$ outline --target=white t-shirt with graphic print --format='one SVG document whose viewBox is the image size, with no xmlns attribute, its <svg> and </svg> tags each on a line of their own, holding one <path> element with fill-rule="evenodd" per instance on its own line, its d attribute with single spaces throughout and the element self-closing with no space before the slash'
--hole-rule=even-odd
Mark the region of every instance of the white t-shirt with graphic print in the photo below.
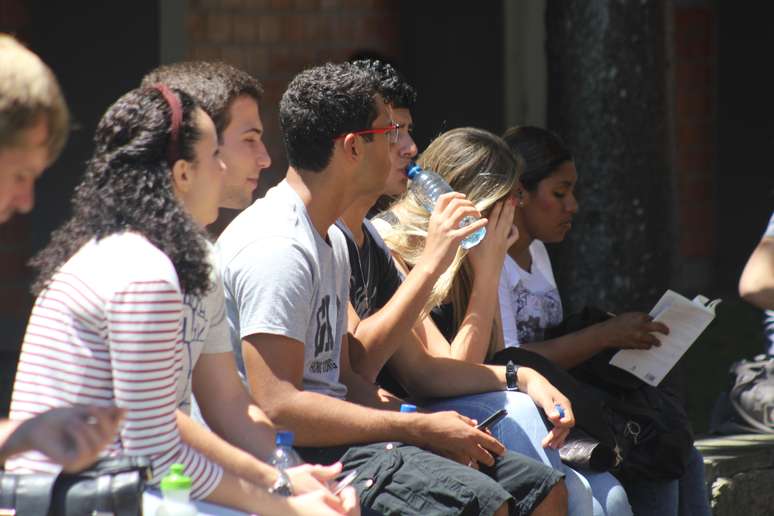
<svg viewBox="0 0 774 516">
<path fill-rule="evenodd" d="M 344 399 L 348 389 L 340 382 L 341 340 L 347 329 L 350 271 L 346 240 L 340 230 L 332 225 L 325 239 L 316 231 L 300 198 L 285 180 L 243 212 L 227 227 L 218 240 L 217 245 L 226 298 L 226 308 L 231 340 L 240 370 L 244 375 L 244 366 L 241 354 L 241 340 L 250 335 L 264 333 L 288 337 L 304 345 L 303 389 Z"/>
<path fill-rule="evenodd" d="M 534 239 L 529 248 L 532 259 L 531 271 L 526 271 L 519 266 L 514 259 L 507 255 L 500 278 L 499 287 L 499 298 L 505 345 L 507 347 L 517 347 L 524 343 L 538 342 L 544 340 L 544 333 L 547 328 L 558 325 L 562 321 L 563 313 L 561 301 L 548 254 L 544 244 L 540 241 Z"/>
<path fill-rule="evenodd" d="M 231 352 L 232 348 L 225 312 L 225 302 L 222 281 L 219 269 L 216 263 L 216 257 L 213 245 L 208 243 L 209 257 L 212 268 L 210 276 L 212 288 L 205 296 L 199 298 L 187 294 L 183 295 L 183 319 L 182 324 L 183 358 L 181 362 L 182 370 L 178 378 L 177 389 L 178 408 L 188 415 L 192 415 L 192 372 L 201 354 L 209 354 Z"/>
</svg>

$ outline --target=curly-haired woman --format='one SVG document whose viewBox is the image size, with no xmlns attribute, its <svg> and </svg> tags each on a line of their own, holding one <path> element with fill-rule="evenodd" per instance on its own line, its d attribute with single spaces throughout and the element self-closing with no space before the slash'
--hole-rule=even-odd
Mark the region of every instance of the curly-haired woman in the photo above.
<svg viewBox="0 0 774 516">
<path fill-rule="evenodd" d="M 213 121 L 187 94 L 160 85 L 130 91 L 109 108 L 97 127 L 94 154 L 75 194 L 72 217 L 53 236 L 48 246 L 32 261 L 40 272 L 34 288 L 37 298 L 26 331 L 12 396 L 11 419 L 23 420 L 54 407 L 82 404 L 99 405 L 114 404 L 126 410 L 125 421 L 117 438 L 105 453 L 150 456 L 156 483 L 174 461 L 182 464 L 193 481 L 192 496 L 248 511 L 266 514 L 338 514 L 344 512 L 341 501 L 323 489 L 297 497 L 282 499 L 226 471 L 181 434 L 177 421 L 176 383 L 182 366 L 181 321 L 183 317 L 183 295 L 202 296 L 211 289 L 209 247 L 203 228 L 216 219 L 225 168 L 218 155 L 218 142 Z M 9 470 L 57 472 L 59 467 L 42 454 L 32 452 L 8 461 Z"/>
</svg>

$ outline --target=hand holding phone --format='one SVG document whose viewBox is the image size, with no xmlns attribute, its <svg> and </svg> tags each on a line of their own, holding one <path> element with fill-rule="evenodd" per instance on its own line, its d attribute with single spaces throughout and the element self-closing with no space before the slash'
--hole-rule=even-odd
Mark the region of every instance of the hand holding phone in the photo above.
<svg viewBox="0 0 774 516">
<path fill-rule="evenodd" d="M 488 417 L 483 421 L 477 424 L 476 428 L 480 430 L 488 429 L 494 425 L 507 415 L 507 410 L 503 408 L 497 411 Z"/>
<path fill-rule="evenodd" d="M 353 470 L 345 476 L 342 480 L 337 483 L 331 491 L 333 495 L 338 495 L 341 491 L 352 483 L 355 479 L 357 475 L 357 470 Z"/>
</svg>

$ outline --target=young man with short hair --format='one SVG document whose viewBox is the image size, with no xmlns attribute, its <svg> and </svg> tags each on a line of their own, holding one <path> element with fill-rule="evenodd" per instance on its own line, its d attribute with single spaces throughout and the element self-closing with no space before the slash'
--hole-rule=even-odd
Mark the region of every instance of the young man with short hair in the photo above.
<svg viewBox="0 0 774 516">
<path fill-rule="evenodd" d="M 211 451 L 212 459 L 240 476 L 260 485 L 274 485 L 279 488 L 285 482 L 290 482 L 290 489 L 300 493 L 322 487 L 321 483 L 331 479 L 340 471 L 340 467 L 303 466 L 289 470 L 289 478 L 285 479 L 273 468 L 254 458 L 267 460 L 274 449 L 274 427 L 246 390 L 238 374 L 226 320 L 222 282 L 217 266 L 213 266 L 213 289 L 203 298 L 184 295 L 183 341 L 186 355 L 177 388 L 184 402 L 178 407 L 178 424 L 184 437 L 199 443 L 198 448 Z M 242 210 L 250 204 L 262 170 L 270 165 L 271 160 L 262 139 L 263 129 L 260 111 L 263 89 L 258 80 L 241 70 L 222 62 L 190 61 L 161 66 L 143 77 L 142 85 L 149 86 L 159 83 L 184 91 L 192 96 L 213 119 L 220 143 L 219 154 L 227 168 L 219 207 Z M 193 409 L 193 418 L 204 420 L 213 433 L 189 419 Z M 192 390 L 196 403 L 192 404 Z"/>
<path fill-rule="evenodd" d="M 403 414 L 395 411 L 402 401 L 366 381 L 350 368 L 346 304 L 349 297 L 349 268 L 345 238 L 333 224 L 354 200 L 382 190 L 390 167 L 389 149 L 399 130 L 370 73 L 347 64 L 328 64 L 302 72 L 289 84 L 280 104 L 280 121 L 290 166 L 286 179 L 237 217 L 219 238 L 218 244 L 234 347 L 242 351 L 252 393 L 276 424 L 292 429 L 305 457 L 316 460 L 340 458 L 346 469 L 358 469 L 357 487 L 364 506 L 391 514 L 457 514 L 469 511 L 481 514 L 554 514 L 566 509 L 566 494 L 560 475 L 540 463 L 505 452 L 499 441 L 473 427 L 472 421 L 453 412 L 430 414 Z M 486 467 L 498 481 L 473 469 L 419 448 L 425 447 L 459 462 Z"/>
<path fill-rule="evenodd" d="M 534 401 L 522 393 L 507 391 L 504 367 L 476 364 L 432 356 L 427 350 L 432 345 L 448 347 L 448 343 L 439 331 L 432 332 L 418 328 L 422 310 L 435 283 L 454 258 L 461 240 L 474 229 L 457 228 L 461 219 L 469 214 L 460 194 L 451 194 L 440 199 L 432 215 L 422 257 L 403 279 L 386 245 L 366 215 L 382 193 L 391 197 L 403 195 L 407 187 L 406 167 L 417 154 L 417 148 L 410 134 L 413 127 L 412 110 L 417 93 L 390 65 L 371 61 L 356 61 L 354 65 L 370 71 L 378 78 L 380 92 L 391 106 L 394 120 L 402 126 L 399 139 L 391 148 L 391 168 L 383 191 L 356 200 L 336 222 L 347 238 L 351 268 L 349 330 L 358 346 L 350 346 L 353 365 L 364 377 L 374 380 L 395 394 L 409 396 L 413 399 L 436 399 L 427 408 L 431 410 L 456 410 L 472 418 L 482 419 L 499 409 L 508 409 L 508 417 L 491 430 L 511 450 L 544 462 L 565 473 L 571 515 L 610 514 L 631 514 L 625 492 L 610 474 L 585 472 L 581 475 L 562 464 L 557 452 L 542 449 L 561 445 L 568 427 L 554 413 L 556 400 L 545 395 L 551 391 L 543 387 L 529 389 L 520 381 L 520 390 L 534 397 Z M 561 426 L 547 433 L 536 404 Z M 518 376 L 527 377 L 533 371 L 519 367 Z"/>
</svg>

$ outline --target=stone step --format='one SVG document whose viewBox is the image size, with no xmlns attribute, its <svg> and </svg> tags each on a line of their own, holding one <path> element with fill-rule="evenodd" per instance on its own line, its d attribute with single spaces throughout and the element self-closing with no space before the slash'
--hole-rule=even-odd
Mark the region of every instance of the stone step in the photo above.
<svg viewBox="0 0 774 516">
<path fill-rule="evenodd" d="M 695 442 L 697 448 L 704 456 L 706 481 L 711 498 L 711 504 L 714 516 L 734 516 L 740 514 L 747 516 L 762 516 L 774 514 L 774 435 L 743 434 L 713 438 L 699 439 Z"/>
</svg>

